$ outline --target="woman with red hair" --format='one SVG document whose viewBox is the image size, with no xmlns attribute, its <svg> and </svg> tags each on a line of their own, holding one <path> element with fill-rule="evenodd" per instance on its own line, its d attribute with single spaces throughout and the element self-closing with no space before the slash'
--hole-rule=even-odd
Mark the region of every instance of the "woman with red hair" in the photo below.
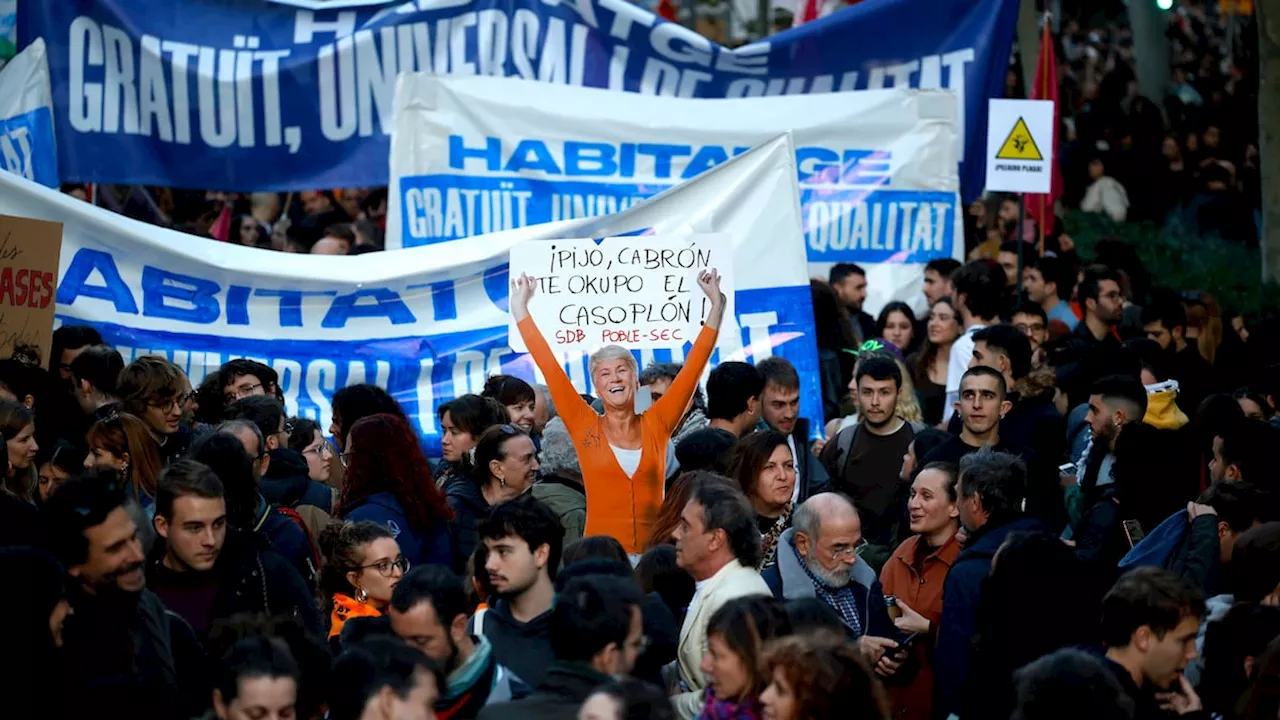
<svg viewBox="0 0 1280 720">
<path fill-rule="evenodd" d="M 453 516 L 444 494 L 435 483 L 427 460 L 411 428 L 404 419 L 390 414 L 376 414 L 361 419 L 352 426 L 344 442 L 345 452 L 340 457 L 345 467 L 345 480 L 339 501 L 338 518 L 353 521 L 372 521 L 387 527 L 392 531 L 404 557 L 414 564 L 440 564 L 458 571 L 449 523 Z"/>
</svg>

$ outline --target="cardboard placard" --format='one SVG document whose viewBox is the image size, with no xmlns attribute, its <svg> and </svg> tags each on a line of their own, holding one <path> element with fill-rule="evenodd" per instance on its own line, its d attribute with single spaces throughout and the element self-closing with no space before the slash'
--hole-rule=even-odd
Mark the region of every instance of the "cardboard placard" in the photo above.
<svg viewBox="0 0 1280 720">
<path fill-rule="evenodd" d="M 710 234 L 616 237 L 603 240 L 575 239 L 524 242 L 512 248 L 510 258 L 511 278 L 525 273 L 537 280 L 537 289 L 529 305 L 530 313 L 553 351 L 591 351 L 614 343 L 633 349 L 680 348 L 695 339 L 712 304 L 696 280 L 701 272 L 715 268 L 721 277 L 721 290 L 727 298 L 726 317 L 732 317 L 734 296 L 732 242 L 726 234 Z M 514 350 L 526 352 L 520 335 L 512 320 L 509 339 Z"/>
<path fill-rule="evenodd" d="M 56 292 L 63 227 L 61 223 L 4 215 L 0 215 L 0 358 L 10 358 L 17 347 L 36 349 L 42 366 L 47 362 L 51 346 L 56 302 Z"/>
</svg>

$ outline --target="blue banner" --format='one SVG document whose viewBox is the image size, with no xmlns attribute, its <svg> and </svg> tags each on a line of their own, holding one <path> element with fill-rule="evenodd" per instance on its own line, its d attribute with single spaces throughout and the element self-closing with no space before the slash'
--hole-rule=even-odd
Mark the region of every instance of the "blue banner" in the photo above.
<svg viewBox="0 0 1280 720">
<path fill-rule="evenodd" d="M 388 181 L 388 137 L 397 71 L 504 75 L 548 82 L 686 97 L 742 97 L 898 87 L 948 87 L 962 99 L 964 196 L 975 197 L 982 189 L 987 99 L 1002 94 L 1017 8 L 1016 0 L 871 0 L 752 45 L 730 50 L 622 0 L 575 0 L 553 3 L 525 0 L 459 2 L 420 0 L 378 7 L 315 11 L 252 0 L 19 0 L 19 43 L 43 37 L 49 44 L 61 178 L 69 182 L 99 182 L 250 191 L 386 185 Z"/>
</svg>

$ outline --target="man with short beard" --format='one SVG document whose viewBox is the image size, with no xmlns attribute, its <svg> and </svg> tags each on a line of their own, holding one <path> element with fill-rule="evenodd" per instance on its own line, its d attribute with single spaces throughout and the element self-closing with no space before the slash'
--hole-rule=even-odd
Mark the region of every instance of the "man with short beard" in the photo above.
<svg viewBox="0 0 1280 720">
<path fill-rule="evenodd" d="M 777 564 L 764 570 L 761 575 L 776 598 L 783 600 L 817 598 L 829 606 L 842 621 L 850 638 L 855 638 L 864 657 L 880 676 L 886 677 L 896 672 L 902 659 L 893 652 L 898 635 L 888 614 L 882 587 L 875 571 L 857 556 L 857 548 L 861 539 L 861 524 L 857 509 L 841 494 L 826 492 L 814 496 L 797 507 L 792 519 L 793 527 L 784 532 L 779 541 Z"/>
<path fill-rule="evenodd" d="M 462 579 L 444 566 L 428 565 L 413 568 L 396 585 L 389 608 L 390 625 L 394 633 L 409 645 L 418 649 L 440 665 L 447 679 L 434 708 L 439 720 L 473 720 L 486 705 L 511 701 L 527 695 L 530 689 L 506 667 L 497 662 L 488 639 L 468 633 L 467 601 Z"/>
<path fill-rule="evenodd" d="M 888 355 L 871 353 L 860 358 L 853 382 L 849 389 L 856 397 L 860 412 L 858 424 L 842 430 L 824 446 L 820 458 L 831 480 L 830 489 L 847 494 L 857 505 L 862 517 L 862 532 L 868 545 L 862 556 L 877 573 L 897 545 L 897 528 L 905 502 L 907 487 L 900 479 L 902 460 L 915 436 L 916 427 L 896 415 L 897 401 L 902 385 L 902 375 L 898 364 Z"/>
<path fill-rule="evenodd" d="M 209 699 L 208 687 L 202 687 L 200 650 L 192 629 L 180 619 L 167 614 L 160 598 L 146 589 L 143 551 L 123 487 L 114 480 L 114 473 L 89 473 L 66 482 L 49 500 L 44 514 L 53 550 L 70 578 L 68 593 L 73 612 L 64 625 L 63 668 L 58 669 L 67 690 L 63 697 L 40 699 L 65 703 L 60 712 L 44 708 L 48 717 L 94 717 L 108 709 L 113 716 L 146 719 L 196 716 L 202 713 Z"/>
<path fill-rule="evenodd" d="M 491 643 L 496 660 L 511 668 L 530 686 L 535 687 L 540 684 L 548 668 L 555 659 L 549 635 L 553 601 L 555 596 L 554 577 L 559 564 L 564 531 L 559 519 L 551 509 L 530 495 L 526 494 L 493 508 L 479 527 L 479 536 L 489 552 L 483 568 L 476 568 L 477 574 L 486 572 L 499 599 L 490 609 L 475 613 L 468 630 L 471 634 L 484 637 Z"/>
</svg>

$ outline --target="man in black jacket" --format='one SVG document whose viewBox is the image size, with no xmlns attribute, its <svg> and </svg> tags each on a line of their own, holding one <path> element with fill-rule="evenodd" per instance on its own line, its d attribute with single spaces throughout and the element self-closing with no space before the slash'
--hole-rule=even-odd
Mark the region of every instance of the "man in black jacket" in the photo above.
<svg viewBox="0 0 1280 720">
<path fill-rule="evenodd" d="M 181 619 L 167 613 L 159 598 L 145 587 L 143 550 L 128 508 L 125 490 L 109 476 L 90 473 L 67 481 L 49 500 L 44 514 L 54 552 L 71 578 L 69 594 L 73 612 L 65 621 L 62 674 L 67 692 L 59 700 L 65 713 L 52 713 L 59 717 L 93 717 L 109 708 L 112 716 L 144 719 L 190 717 L 201 714 L 211 698 L 201 651 L 190 627 Z"/>
<path fill-rule="evenodd" d="M 600 576 L 593 576 L 572 581 L 557 596 L 551 619 L 551 639 L 555 660 L 531 696 L 514 702 L 488 706 L 478 714 L 481 720 L 576 720 L 580 706 L 596 688 L 619 676 L 628 674 L 645 644 L 640 606 L 640 593 L 632 582 Z"/>
<path fill-rule="evenodd" d="M 201 637 L 206 637 L 215 620 L 243 613 L 296 617 L 313 633 L 321 630 L 318 612 L 303 580 L 284 558 L 260 547 L 255 533 L 228 528 L 223 486 L 217 475 L 205 465 L 189 460 L 177 461 L 163 476 L 157 489 L 155 527 L 161 540 L 150 569 L 152 587 L 167 607 L 187 620 Z"/>
<path fill-rule="evenodd" d="M 281 507 L 296 508 L 301 505 L 314 506 L 328 513 L 333 509 L 333 494 L 329 487 L 310 479 L 306 460 L 296 451 L 289 448 L 288 442 L 291 431 L 283 404 L 272 395 L 250 395 L 235 401 L 228 406 L 224 415 L 226 421 L 244 420 L 257 426 L 265 444 L 266 457 L 261 460 L 259 490 L 267 501 Z"/>
<path fill-rule="evenodd" d="M 1207 718 L 1196 692 L 1182 674 L 1185 667 L 1197 654 L 1195 641 L 1205 606 L 1203 595 L 1189 583 L 1171 572 L 1157 568 L 1141 568 L 1124 575 L 1104 598 L 1101 627 L 1107 664 L 1138 708 L 1134 720 L 1151 720 L 1181 716 L 1187 718 Z"/>
<path fill-rule="evenodd" d="M 761 360 L 756 367 L 764 378 L 765 384 L 761 399 L 762 424 L 786 436 L 794 460 L 797 479 L 792 500 L 794 504 L 802 503 L 810 497 L 828 489 L 830 480 L 826 470 L 812 450 L 813 442 L 809 437 L 809 419 L 800 417 L 800 381 L 798 373 L 792 364 L 784 358 L 776 356 Z"/>
</svg>

